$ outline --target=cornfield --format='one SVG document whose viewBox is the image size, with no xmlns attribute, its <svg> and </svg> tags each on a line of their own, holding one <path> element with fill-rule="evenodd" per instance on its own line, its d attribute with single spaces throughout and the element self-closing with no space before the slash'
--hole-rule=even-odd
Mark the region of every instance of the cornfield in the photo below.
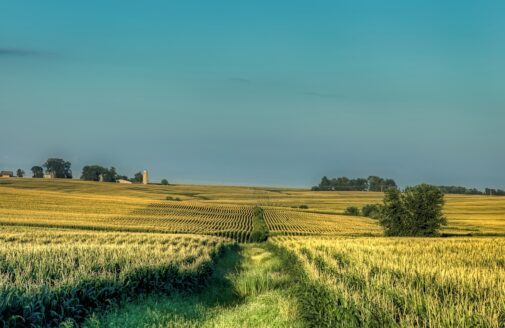
<svg viewBox="0 0 505 328">
<path fill-rule="evenodd" d="M 204 286 L 206 278 L 210 275 L 215 257 L 222 252 L 224 247 L 233 245 L 229 241 L 217 237 L 137 233 L 103 232 L 92 232 L 73 230 L 49 229 L 35 229 L 27 227 L 0 227 L 0 322 L 8 326 L 55 325 L 69 318 L 78 322 L 83 319 L 92 310 L 142 293 L 155 291 L 169 293 L 174 290 L 190 290 Z"/>
<path fill-rule="evenodd" d="M 342 215 L 344 208 L 380 202 L 383 194 L 360 192 L 312 192 L 296 189 L 230 187 L 216 186 L 147 186 L 60 180 L 4 179 L 0 181 L 0 326 L 56 326 L 67 320 L 79 323 L 93 311 L 134 298 L 139 294 L 155 291 L 168 294 L 180 290 L 190 291 L 204 287 L 219 253 L 237 242 L 262 241 L 269 237 L 273 244 L 300 264 L 301 289 L 299 294 L 303 316 L 318 326 L 431 327 L 505 327 L 505 239 L 496 237 L 505 235 L 505 197 L 467 196 L 447 195 L 444 211 L 450 224 L 441 232 L 457 234 L 488 235 L 488 237 L 419 238 L 384 238 L 376 220 L 368 218 Z"/>
<path fill-rule="evenodd" d="M 334 326 L 409 327 L 413 326 L 430 327 L 503 327 L 505 323 L 505 240 L 498 238 L 453 238 L 449 239 L 407 238 L 353 238 L 275 237 L 274 243 L 293 252 L 302 264 L 312 286 L 309 294 L 320 288 L 319 296 L 306 307 L 308 317 L 322 326 Z"/>
</svg>

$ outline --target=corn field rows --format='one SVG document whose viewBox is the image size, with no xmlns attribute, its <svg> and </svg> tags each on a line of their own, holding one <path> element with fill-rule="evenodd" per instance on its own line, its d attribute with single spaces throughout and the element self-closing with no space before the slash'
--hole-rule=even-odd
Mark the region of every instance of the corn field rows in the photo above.
<svg viewBox="0 0 505 328">
<path fill-rule="evenodd" d="M 416 238 L 361 238 L 274 237 L 274 243 L 296 254 L 310 280 L 322 289 L 313 307 L 314 315 L 331 326 L 360 327 L 364 326 L 379 327 L 413 327 L 505 327 L 505 240 L 486 238 L 424 239 Z"/>
<path fill-rule="evenodd" d="M 265 220 L 270 232 L 274 235 L 319 235 L 324 234 L 345 235 L 381 233 L 376 221 L 366 218 L 351 217 L 340 215 L 323 214 L 289 209 L 269 208 L 265 208 Z"/>
<path fill-rule="evenodd" d="M 190 291 L 205 286 L 205 281 L 212 271 L 214 259 L 226 248 L 233 244 L 226 239 L 206 236 L 104 232 L 91 232 L 72 230 L 44 229 L 35 229 L 27 227 L 0 227 L 0 326 L 35 326 L 46 325 L 55 326 L 66 320 L 81 321 L 93 310 L 119 301 L 126 300 L 139 294 L 153 291 L 169 293 L 178 290 Z"/>
<path fill-rule="evenodd" d="M 85 229 L 117 231 L 205 234 L 231 238 L 243 243 L 250 239 L 253 225 L 253 212 L 254 206 L 210 203 L 192 200 L 179 201 L 163 200 L 155 200 L 117 195 L 101 194 L 61 193 L 53 191 L 3 188 L 0 206 L 0 224 Z M 376 222 L 366 218 L 354 218 L 336 215 L 315 213 L 283 207 L 266 207 L 264 217 L 267 226 L 272 235 L 299 235 L 332 234 L 344 235 L 371 234 L 380 232 Z"/>
</svg>

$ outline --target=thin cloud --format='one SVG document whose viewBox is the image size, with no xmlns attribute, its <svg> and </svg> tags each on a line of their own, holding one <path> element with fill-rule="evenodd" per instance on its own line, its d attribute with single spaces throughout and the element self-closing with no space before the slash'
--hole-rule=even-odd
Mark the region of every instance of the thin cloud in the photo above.
<svg viewBox="0 0 505 328">
<path fill-rule="evenodd" d="M 36 56 L 40 56 L 41 54 L 40 52 L 33 50 L 29 49 L 9 48 L 0 48 L 0 56 L 5 57 L 19 57 Z"/>
</svg>

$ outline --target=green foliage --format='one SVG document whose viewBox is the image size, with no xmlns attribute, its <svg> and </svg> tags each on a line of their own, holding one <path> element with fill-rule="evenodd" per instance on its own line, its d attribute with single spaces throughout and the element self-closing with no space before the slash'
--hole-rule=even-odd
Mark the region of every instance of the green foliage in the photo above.
<svg viewBox="0 0 505 328">
<path fill-rule="evenodd" d="M 142 172 L 138 171 L 140 172 L 135 173 L 133 178 L 130 181 L 134 183 L 142 183 L 143 181 L 143 176 Z"/>
<path fill-rule="evenodd" d="M 92 181 L 115 182 L 119 179 L 124 177 L 118 175 L 115 168 L 111 167 L 110 169 L 97 165 L 91 165 L 89 166 L 84 166 L 83 169 L 82 174 L 80 178 L 81 180 Z"/>
<path fill-rule="evenodd" d="M 300 320 L 297 310 L 296 300 L 293 296 L 293 287 L 295 283 L 287 270 L 288 264 L 281 262 L 278 256 L 269 250 L 269 243 L 242 246 L 238 252 L 229 252 L 217 262 L 213 276 L 210 278 L 208 287 L 197 293 L 189 294 L 175 293 L 165 297 L 154 295 L 119 308 L 115 308 L 101 316 L 96 316 L 89 319 L 84 327 L 88 328 L 111 327 L 184 327 L 214 328 L 221 327 L 282 327 L 299 328 L 307 326 Z"/>
<path fill-rule="evenodd" d="M 267 240 L 269 233 L 268 228 L 264 220 L 264 210 L 260 207 L 254 207 L 253 212 L 253 225 L 251 233 L 249 237 L 249 242 L 263 242 Z"/>
<path fill-rule="evenodd" d="M 369 218 L 378 219 L 380 215 L 380 211 L 381 209 L 380 205 L 376 204 L 368 204 L 364 206 L 363 206 L 361 210 L 361 212 L 362 216 L 369 217 Z"/>
<path fill-rule="evenodd" d="M 25 173 L 25 171 L 21 169 L 17 169 L 16 176 L 20 178 L 24 177 Z"/>
<path fill-rule="evenodd" d="M 40 166 L 33 166 L 31 169 L 33 178 L 43 178 L 44 174 L 43 172 L 43 168 Z"/>
<path fill-rule="evenodd" d="M 318 191 L 370 191 L 381 192 L 391 188 L 397 188 L 396 182 L 392 179 L 386 179 L 376 176 L 370 176 L 367 178 L 360 178 L 352 179 L 345 177 L 341 177 L 328 179 L 325 175 L 318 186 L 314 186 L 311 190 Z"/>
<path fill-rule="evenodd" d="M 169 185 L 169 183 L 167 179 L 162 179 L 161 182 L 162 185 Z"/>
<path fill-rule="evenodd" d="M 444 203 L 443 194 L 439 188 L 425 184 L 422 184 L 415 187 L 408 187 L 403 194 L 397 190 L 393 189 L 387 191 L 385 196 L 379 222 L 385 228 L 385 234 L 389 236 L 433 236 L 438 235 L 440 227 L 446 224 L 446 218 L 443 216 L 442 209 Z"/>
<path fill-rule="evenodd" d="M 9 238 L 0 241 L 0 271 L 5 279 L 0 282 L 0 327 L 57 327 L 60 323 L 68 324 L 72 321 L 78 325 L 92 312 L 153 291 L 167 294 L 180 290 L 190 292 L 206 286 L 207 278 L 211 275 L 214 261 L 231 244 L 213 238 L 193 237 L 174 237 L 150 234 L 125 234 L 103 233 L 93 234 L 81 232 L 57 231 L 50 230 L 38 232 L 27 230 L 31 232 L 11 232 Z M 172 251 L 167 251 L 166 243 L 170 243 Z"/>
<path fill-rule="evenodd" d="M 469 188 L 458 186 L 438 186 L 439 189 L 445 194 L 453 194 L 476 195 L 480 195 L 501 196 L 505 196 L 505 190 L 488 188 L 485 188 L 484 192 L 475 188 Z"/>
<path fill-rule="evenodd" d="M 344 212 L 344 215 L 355 216 L 359 216 L 360 214 L 360 209 L 354 206 L 350 206 L 352 207 L 347 207 Z"/>
<path fill-rule="evenodd" d="M 46 173 L 50 175 L 54 178 L 66 178 L 70 179 L 72 178 L 71 163 L 62 159 L 54 158 L 49 158 L 42 166 L 46 169 Z"/>
</svg>

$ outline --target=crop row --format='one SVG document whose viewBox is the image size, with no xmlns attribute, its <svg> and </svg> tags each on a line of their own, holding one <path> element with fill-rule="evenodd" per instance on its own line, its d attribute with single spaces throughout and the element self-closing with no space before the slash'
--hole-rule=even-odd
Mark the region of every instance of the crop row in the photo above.
<svg viewBox="0 0 505 328">
<path fill-rule="evenodd" d="M 381 233 L 376 221 L 367 218 L 343 216 L 343 215 L 322 214 L 283 208 L 267 208 L 265 210 L 264 218 L 270 232 L 275 235 L 324 235 L 328 234 L 335 235 L 344 235 L 375 234 Z"/>
<path fill-rule="evenodd" d="M 328 326 L 360 327 L 364 326 L 409 327 L 504 327 L 505 320 L 505 239 L 485 238 L 423 239 L 401 238 L 355 238 L 275 237 L 273 242 L 293 252 L 301 262 L 313 286 L 309 293 L 317 293 L 317 298 L 313 297 L 306 302 L 305 312 L 309 319 Z"/>
<path fill-rule="evenodd" d="M 138 294 L 155 291 L 169 293 L 175 290 L 189 291 L 203 287 L 212 270 L 214 259 L 222 252 L 224 247 L 232 245 L 229 241 L 217 237 L 156 234 L 105 232 L 90 232 L 74 230 L 44 229 L 35 229 L 28 227 L 0 227 L 0 326 L 55 326 L 65 320 L 82 321 L 92 310 L 120 301 L 130 299 Z"/>
</svg>

